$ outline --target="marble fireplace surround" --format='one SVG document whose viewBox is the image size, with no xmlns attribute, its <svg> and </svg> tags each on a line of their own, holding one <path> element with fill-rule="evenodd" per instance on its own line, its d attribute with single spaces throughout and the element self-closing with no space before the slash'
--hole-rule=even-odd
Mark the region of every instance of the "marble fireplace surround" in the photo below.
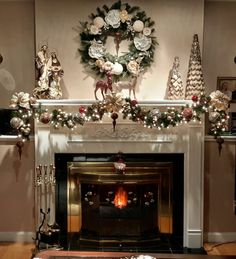
<svg viewBox="0 0 236 259">
<path fill-rule="evenodd" d="M 95 122 L 87 123 L 83 126 L 79 126 L 73 131 L 63 128 L 59 129 L 55 129 L 50 125 L 35 122 L 35 166 L 54 164 L 55 153 L 78 153 L 82 154 L 95 153 L 117 153 L 120 151 L 124 153 L 167 153 L 184 153 L 184 195 L 183 246 L 189 248 L 203 248 L 203 184 L 204 140 L 204 123 L 191 123 L 160 131 L 156 129 L 151 129 L 145 128 L 141 125 L 127 120 L 117 119 L 116 131 L 113 131 L 112 124 L 112 120 L 104 117 L 103 122 Z M 92 103 L 88 101 L 64 100 L 41 100 L 37 101 L 45 108 L 46 106 L 50 110 L 56 108 L 63 108 L 67 110 L 78 111 L 78 106 Z M 157 107 L 183 106 L 187 101 L 165 101 L 155 102 L 139 102 L 140 105 L 150 107 Z M 51 199 L 51 214 L 50 221 L 54 222 L 55 216 L 55 199 L 52 194 Z M 41 220 L 38 214 L 39 209 L 38 205 L 37 192 L 36 195 L 36 222 Z"/>
</svg>

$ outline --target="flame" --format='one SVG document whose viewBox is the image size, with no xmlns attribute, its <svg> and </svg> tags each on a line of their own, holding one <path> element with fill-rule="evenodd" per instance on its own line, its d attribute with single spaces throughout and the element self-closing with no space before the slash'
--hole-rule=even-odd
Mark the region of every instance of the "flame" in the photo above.
<svg viewBox="0 0 236 259">
<path fill-rule="evenodd" d="M 115 195 L 114 201 L 114 205 L 119 208 L 121 209 L 122 208 L 126 207 L 128 202 L 128 197 L 127 192 L 122 188 L 124 187 L 119 187 L 118 190 Z"/>
</svg>

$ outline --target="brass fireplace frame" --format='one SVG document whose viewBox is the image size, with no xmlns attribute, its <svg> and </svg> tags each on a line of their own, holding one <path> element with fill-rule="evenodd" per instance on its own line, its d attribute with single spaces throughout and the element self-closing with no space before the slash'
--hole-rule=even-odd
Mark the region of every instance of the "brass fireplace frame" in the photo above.
<svg viewBox="0 0 236 259">
<path fill-rule="evenodd" d="M 126 165 L 125 174 L 121 174 L 114 171 L 114 166 L 113 162 L 68 162 L 67 187 L 67 216 L 68 220 L 67 229 L 67 233 L 75 233 L 80 231 L 82 223 L 81 194 L 81 183 L 98 184 L 129 184 L 158 183 L 158 212 L 157 225 L 160 233 L 171 234 L 173 233 L 173 206 L 172 202 L 173 184 L 173 164 L 170 162 L 127 162 Z M 75 187 L 79 184 L 79 188 Z"/>
</svg>

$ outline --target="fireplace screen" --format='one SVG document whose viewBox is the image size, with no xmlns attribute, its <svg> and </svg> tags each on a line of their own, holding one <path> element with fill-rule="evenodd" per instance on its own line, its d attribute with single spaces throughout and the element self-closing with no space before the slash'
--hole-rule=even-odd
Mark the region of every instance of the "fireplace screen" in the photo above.
<svg viewBox="0 0 236 259">
<path fill-rule="evenodd" d="M 132 243 L 151 242 L 158 239 L 161 233 L 171 234 L 173 230 L 172 223 L 172 163 L 168 162 L 163 163 L 159 162 L 131 162 L 127 163 L 125 173 L 123 174 L 116 172 L 112 162 L 72 162 L 68 168 L 68 191 L 67 232 L 71 235 L 76 234 L 78 245 L 84 248 L 93 246 L 108 245 L 112 243 L 120 243 L 118 244 Z"/>
</svg>

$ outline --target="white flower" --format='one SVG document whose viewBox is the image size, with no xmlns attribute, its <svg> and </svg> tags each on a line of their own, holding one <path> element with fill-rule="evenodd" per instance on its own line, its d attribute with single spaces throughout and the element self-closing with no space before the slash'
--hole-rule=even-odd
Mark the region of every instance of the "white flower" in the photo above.
<svg viewBox="0 0 236 259">
<path fill-rule="evenodd" d="M 143 34 L 146 36 L 150 36 L 151 32 L 151 29 L 149 27 L 145 27 L 143 30 Z"/>
<path fill-rule="evenodd" d="M 209 115 L 209 121 L 213 123 L 216 123 L 217 121 L 220 117 L 220 113 L 218 112 L 210 112 Z"/>
<path fill-rule="evenodd" d="M 115 9 L 111 10 L 107 13 L 107 14 L 105 18 L 106 23 L 110 25 L 114 28 L 118 28 L 120 25 L 120 11 Z"/>
<path fill-rule="evenodd" d="M 230 98 L 226 95 L 220 91 L 218 90 L 213 92 L 210 95 L 211 99 L 210 102 L 211 104 L 216 110 L 221 111 L 226 111 L 228 109 L 229 105 Z"/>
<path fill-rule="evenodd" d="M 105 63 L 104 60 L 100 59 L 97 59 L 95 63 L 97 67 L 98 65 L 99 69 L 100 67 L 101 69 L 104 64 Z"/>
<path fill-rule="evenodd" d="M 144 23 L 140 20 L 136 20 L 133 25 L 133 27 L 134 31 L 138 32 L 142 32 L 144 28 Z"/>
<path fill-rule="evenodd" d="M 102 17 L 99 16 L 95 18 L 94 17 L 93 24 L 96 25 L 99 29 L 103 27 L 105 23 L 104 19 Z"/>
<path fill-rule="evenodd" d="M 90 34 L 95 35 L 99 34 L 100 30 L 99 29 L 97 26 L 98 25 L 91 25 L 90 28 Z"/>
<path fill-rule="evenodd" d="M 128 13 L 128 12 L 124 9 L 120 11 L 120 18 L 122 23 L 123 23 L 128 20 L 130 19 L 130 17 Z"/>
<path fill-rule="evenodd" d="M 30 97 L 29 93 L 20 92 L 18 93 L 13 94 L 13 95 L 10 101 L 10 107 L 16 108 L 15 107 L 19 106 L 23 108 L 30 109 Z"/>
<path fill-rule="evenodd" d="M 113 69 L 114 65 L 112 62 L 108 61 L 107 61 L 103 64 L 102 69 L 106 71 L 111 71 Z"/>
<path fill-rule="evenodd" d="M 152 39 L 142 34 L 139 34 L 139 36 L 136 36 L 134 39 L 134 44 L 136 48 L 137 49 L 141 51 L 145 51 L 149 49 L 151 47 L 152 43 Z"/>
<path fill-rule="evenodd" d="M 140 67 L 138 63 L 136 61 L 132 60 L 127 64 L 127 70 L 131 73 L 137 75 L 138 75 L 139 71 L 140 71 Z"/>
<path fill-rule="evenodd" d="M 123 70 L 123 67 L 120 63 L 116 62 L 115 63 L 111 72 L 112 72 L 112 74 L 118 75 L 122 74 Z"/>
<path fill-rule="evenodd" d="M 98 59 L 102 57 L 103 57 L 103 56 L 105 52 L 105 48 L 102 43 L 98 42 L 95 40 L 94 40 L 88 50 L 88 53 L 91 58 L 95 58 Z"/>
</svg>

